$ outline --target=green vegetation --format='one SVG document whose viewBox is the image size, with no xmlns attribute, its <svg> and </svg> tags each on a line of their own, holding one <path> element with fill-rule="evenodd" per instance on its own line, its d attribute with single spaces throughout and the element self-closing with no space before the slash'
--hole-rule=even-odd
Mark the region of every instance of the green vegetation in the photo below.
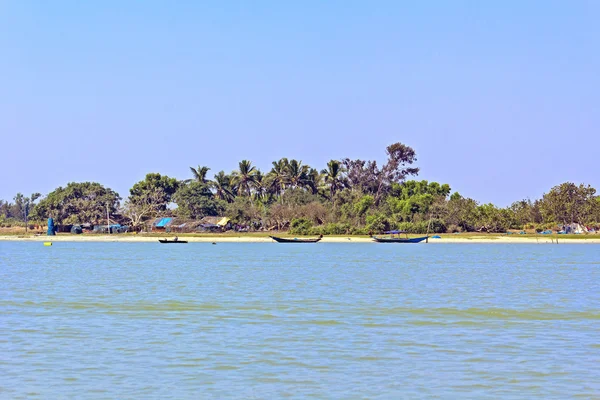
<svg viewBox="0 0 600 400">
<path fill-rule="evenodd" d="M 43 224 L 46 218 L 53 217 L 58 224 L 104 223 L 108 211 L 113 220 L 129 225 L 135 230 L 141 230 L 157 217 L 174 216 L 184 220 L 197 220 L 210 216 L 228 216 L 234 225 L 251 231 L 286 230 L 295 235 L 365 235 L 392 229 L 406 230 L 411 233 L 504 232 L 511 230 L 542 231 L 573 223 L 598 228 L 600 220 L 600 198 L 593 187 L 567 182 L 554 187 L 540 199 L 518 201 L 506 208 L 483 204 L 452 191 L 450 185 L 422 180 L 409 180 L 420 171 L 412 165 L 418 160 L 413 149 L 401 143 L 396 143 L 386 148 L 387 160 L 381 167 L 374 161 L 342 159 L 329 161 L 321 171 L 294 159 L 283 158 L 273 162 L 270 170 L 264 174 L 249 160 L 240 161 L 236 170 L 229 173 L 220 170 L 209 179 L 210 168 L 204 166 L 190 167 L 192 177 L 182 180 L 151 172 L 141 181 L 134 184 L 124 202 L 116 192 L 95 182 L 69 183 L 65 188 L 59 187 L 36 203 L 41 196 L 37 193 L 29 197 L 17 194 L 12 202 L 0 201 L 0 226 L 23 226 L 28 218 Z"/>
</svg>

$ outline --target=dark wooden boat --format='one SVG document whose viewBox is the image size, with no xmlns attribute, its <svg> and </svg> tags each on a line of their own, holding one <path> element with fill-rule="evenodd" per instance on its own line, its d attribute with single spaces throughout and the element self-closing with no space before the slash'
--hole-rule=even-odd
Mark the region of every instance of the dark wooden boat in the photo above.
<svg viewBox="0 0 600 400">
<path fill-rule="evenodd" d="M 279 243 L 314 243 L 318 242 L 322 239 L 322 235 L 315 239 L 301 239 L 295 238 L 291 239 L 283 238 L 272 236 L 269 237 Z"/>
<path fill-rule="evenodd" d="M 159 239 L 159 242 L 165 244 L 179 244 L 181 243 L 184 244 L 189 242 L 182 240 L 175 240 Z"/>
<path fill-rule="evenodd" d="M 372 236 L 373 240 L 379 243 L 418 243 L 424 241 L 428 242 L 429 236 L 418 237 L 414 238 L 409 238 L 406 231 L 388 231 L 384 234 L 388 234 L 391 236 L 385 237 L 380 237 Z M 395 236 L 395 235 L 405 234 L 405 237 Z"/>
</svg>

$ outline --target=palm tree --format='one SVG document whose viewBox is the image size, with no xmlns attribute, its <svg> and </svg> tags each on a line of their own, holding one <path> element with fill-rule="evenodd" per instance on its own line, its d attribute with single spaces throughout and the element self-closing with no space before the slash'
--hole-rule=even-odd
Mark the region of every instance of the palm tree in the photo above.
<svg viewBox="0 0 600 400">
<path fill-rule="evenodd" d="M 245 195 L 250 196 L 252 187 L 255 185 L 255 177 L 257 172 L 256 167 L 252 166 L 251 161 L 246 160 L 242 160 L 239 164 L 239 170 L 234 172 L 232 175 L 232 181 L 237 187 L 238 195 Z"/>
<path fill-rule="evenodd" d="M 310 190 L 312 194 L 318 194 L 320 189 L 323 185 L 323 176 L 318 170 L 314 168 L 310 168 L 307 174 L 306 179 L 306 187 Z"/>
<path fill-rule="evenodd" d="M 233 193 L 233 189 L 231 186 L 231 177 L 223 172 L 225 171 L 221 171 L 217 174 L 215 174 L 212 182 L 210 182 L 211 187 L 215 190 L 215 197 L 219 199 L 224 200 L 228 202 L 232 202 L 235 196 Z"/>
<path fill-rule="evenodd" d="M 206 179 L 207 173 L 211 169 L 205 166 L 198 166 L 198 168 L 190 167 L 190 169 L 193 175 L 193 178 L 191 179 L 186 180 L 186 182 L 197 181 L 197 182 L 206 183 L 210 182 Z"/>
<path fill-rule="evenodd" d="M 289 163 L 288 170 L 289 183 L 292 188 L 303 187 L 306 185 L 307 175 L 309 167 L 301 164 L 303 162 L 292 159 Z"/>
<path fill-rule="evenodd" d="M 324 178 L 326 183 L 330 189 L 331 199 L 338 190 L 342 189 L 345 185 L 345 179 L 344 175 L 345 169 L 342 167 L 340 162 L 336 160 L 330 160 L 327 164 L 327 169 L 322 169 L 322 174 L 324 174 Z"/>
<path fill-rule="evenodd" d="M 288 171 L 289 163 L 287 158 L 283 158 L 278 161 L 273 161 L 272 163 L 273 167 L 269 173 L 271 187 L 276 195 L 281 196 L 285 188 L 288 183 Z"/>
<path fill-rule="evenodd" d="M 258 169 L 254 177 L 254 197 L 261 201 L 265 201 L 268 197 L 268 187 L 270 183 L 268 177 L 264 175 Z"/>
</svg>

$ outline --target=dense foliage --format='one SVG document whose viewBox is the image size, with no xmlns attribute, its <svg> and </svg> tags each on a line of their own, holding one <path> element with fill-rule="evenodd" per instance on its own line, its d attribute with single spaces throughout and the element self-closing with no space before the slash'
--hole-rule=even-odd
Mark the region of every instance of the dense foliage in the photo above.
<svg viewBox="0 0 600 400">
<path fill-rule="evenodd" d="M 115 213 L 119 206 L 120 196 L 114 191 L 94 182 L 83 182 L 81 183 L 69 183 L 65 188 L 59 187 L 49 194 L 36 205 L 31 215 L 31 218 L 41 220 L 52 216 L 58 224 L 93 223 L 99 223 L 100 220 L 106 220 L 107 214 Z"/>
<path fill-rule="evenodd" d="M 209 216 L 227 216 L 236 224 L 252 230 L 288 229 L 295 234 L 360 234 L 375 233 L 390 229 L 400 229 L 415 233 L 476 231 L 503 232 L 509 229 L 544 229 L 572 223 L 596 227 L 600 221 L 600 198 L 593 187 L 566 182 L 554 187 L 539 200 L 520 200 L 505 209 L 490 204 L 483 204 L 452 191 L 448 184 L 407 179 L 420 171 L 412 165 L 417 161 L 414 149 L 401 143 L 396 143 L 386 148 L 387 161 L 380 166 L 374 161 L 345 159 L 329 161 L 321 170 L 305 165 L 299 160 L 284 158 L 272 162 L 270 171 L 263 173 L 250 160 L 242 160 L 233 172 L 218 171 L 210 180 L 207 166 L 190 167 L 191 179 L 181 180 L 156 173 L 149 173 L 144 180 L 134 184 L 125 202 L 121 206 L 119 194 L 97 183 L 69 183 L 66 188 L 59 187 L 36 204 L 38 193 L 27 198 L 18 193 L 11 203 L 0 200 L 0 223 L 5 225 L 24 222 L 26 218 L 41 220 L 52 216 L 59 223 L 97 223 L 105 219 L 107 212 L 138 230 L 156 217 L 171 215 L 188 220 L 197 220 Z"/>
</svg>

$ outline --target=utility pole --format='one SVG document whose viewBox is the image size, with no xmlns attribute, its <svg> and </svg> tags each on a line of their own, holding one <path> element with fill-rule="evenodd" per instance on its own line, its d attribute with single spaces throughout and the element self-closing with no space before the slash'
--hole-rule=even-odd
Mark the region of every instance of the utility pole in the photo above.
<svg viewBox="0 0 600 400">
<path fill-rule="evenodd" d="M 107 201 L 107 208 L 106 206 L 107 214 L 107 228 L 108 234 L 112 233 L 110 231 L 110 226 L 109 209 L 109 205 Z"/>
</svg>

